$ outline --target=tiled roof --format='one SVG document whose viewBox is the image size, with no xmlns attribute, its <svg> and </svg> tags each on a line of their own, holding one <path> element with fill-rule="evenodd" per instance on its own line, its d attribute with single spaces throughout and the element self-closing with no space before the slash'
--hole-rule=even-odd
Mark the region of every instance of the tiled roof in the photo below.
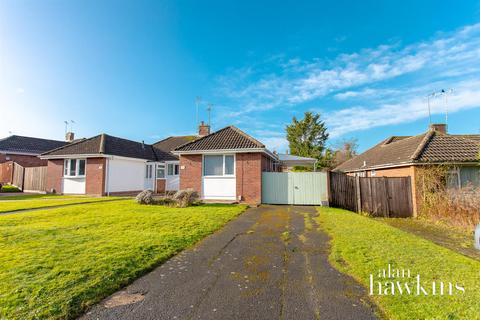
<svg viewBox="0 0 480 320">
<path fill-rule="evenodd" d="M 126 157 L 144 159 L 154 161 L 159 160 L 163 160 L 162 157 L 169 157 L 169 153 L 159 149 L 157 149 L 150 145 L 104 134 L 101 134 L 88 139 L 83 139 L 79 141 L 42 154 L 42 155 L 47 156 L 80 155 L 100 154 L 121 156 Z"/>
<path fill-rule="evenodd" d="M 465 138 L 461 136 L 436 134 L 425 145 L 421 153 L 416 160 L 423 162 L 466 162 L 479 160 L 480 150 L 480 139 Z"/>
<path fill-rule="evenodd" d="M 14 153 L 16 152 L 23 153 L 41 154 L 42 153 L 68 144 L 67 142 L 63 141 L 52 140 L 46 139 L 13 135 L 6 138 L 0 140 L 0 151 L 6 151 Z"/>
<path fill-rule="evenodd" d="M 192 151 L 215 150 L 243 150 L 265 148 L 263 144 L 234 126 L 228 126 L 208 135 L 183 145 L 176 148 L 175 151 Z"/>
<path fill-rule="evenodd" d="M 391 137 L 380 143 L 370 149 L 338 166 L 335 170 L 346 171 L 354 171 L 382 166 L 383 167 L 395 166 L 410 163 L 445 163 L 474 162 L 479 160 L 480 148 L 480 135 L 451 135 L 442 133 L 437 131 L 430 130 L 425 133 L 416 136 L 408 137 Z"/>
<path fill-rule="evenodd" d="M 169 137 L 159 141 L 153 144 L 153 146 L 162 150 L 167 151 L 169 152 L 182 145 L 192 141 L 198 138 L 198 136 L 195 136 L 192 135 L 188 136 L 171 136 Z"/>
</svg>

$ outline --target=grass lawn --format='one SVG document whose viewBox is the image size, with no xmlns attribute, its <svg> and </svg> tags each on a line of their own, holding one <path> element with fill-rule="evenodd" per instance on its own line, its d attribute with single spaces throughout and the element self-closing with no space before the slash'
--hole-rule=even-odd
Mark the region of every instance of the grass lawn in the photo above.
<svg viewBox="0 0 480 320">
<path fill-rule="evenodd" d="M 4 195 L 0 196 L 0 201 L 5 200 L 24 200 L 39 199 L 56 198 L 60 199 L 61 198 L 83 198 L 88 196 L 82 195 L 67 195 L 47 194 L 30 194 L 26 193 L 28 194 L 10 195 Z"/>
<path fill-rule="evenodd" d="M 245 206 L 225 205 L 204 205 L 180 209 L 160 206 L 144 206 L 136 204 L 133 200 L 98 203 L 0 216 L 0 313 L 0 319 L 58 319 L 73 318 L 92 305 L 156 266 L 184 248 L 192 245 L 202 238 L 218 229 L 230 220 L 245 210 Z"/>
<path fill-rule="evenodd" d="M 412 279 L 394 279 L 403 282 L 411 282 L 414 289 L 411 295 L 405 293 L 400 295 L 397 290 L 396 295 L 378 295 L 377 290 L 371 298 L 388 319 L 480 319 L 480 262 L 469 258 L 427 240 L 388 225 L 381 221 L 368 218 L 345 210 L 330 208 L 318 208 L 320 215 L 316 218 L 322 228 L 328 232 L 332 238 L 331 244 L 332 248 L 330 258 L 333 265 L 340 270 L 352 276 L 370 290 L 370 274 L 374 275 L 376 282 L 378 271 L 387 268 L 389 263 L 395 269 L 410 269 Z M 443 281 L 448 289 L 448 282 L 457 283 L 466 289 L 464 293 L 455 290 L 453 295 L 438 295 L 439 290 L 437 286 L 437 295 L 432 295 L 432 281 Z M 420 274 L 422 286 L 427 290 L 428 296 L 416 295 L 417 291 L 413 278 Z M 389 279 L 379 279 L 385 281 Z"/>
<path fill-rule="evenodd" d="M 385 223 L 431 241 L 435 243 L 475 259 L 480 260 L 480 250 L 474 249 L 474 230 L 471 232 L 467 232 L 463 230 L 457 229 L 438 223 L 430 222 L 425 220 L 410 218 L 375 218 Z"/>
<path fill-rule="evenodd" d="M 48 196 L 42 195 L 45 197 L 28 198 L 24 200 L 19 200 L 17 197 L 11 200 L 3 198 L 5 197 L 0 198 L 0 213 L 22 210 L 27 209 L 31 209 L 49 207 L 62 205 L 69 204 L 78 204 L 90 202 L 94 202 L 110 200 L 121 199 L 122 198 L 108 197 L 81 197 L 59 196 Z"/>
</svg>

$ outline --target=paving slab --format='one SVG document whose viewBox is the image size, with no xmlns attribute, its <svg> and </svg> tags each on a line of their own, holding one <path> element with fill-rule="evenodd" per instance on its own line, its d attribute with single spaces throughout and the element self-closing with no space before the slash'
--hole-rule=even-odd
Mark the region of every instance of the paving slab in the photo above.
<svg viewBox="0 0 480 320">
<path fill-rule="evenodd" d="M 352 279 L 333 268 L 328 261 L 329 247 L 327 235 L 319 230 L 313 218 L 318 214 L 314 207 L 288 206 L 263 206 L 250 209 L 216 233 L 208 237 L 195 246 L 182 252 L 148 274 L 140 278 L 122 290 L 109 297 L 88 311 L 81 319 L 299 319 L 376 319 L 375 313 L 366 295 L 366 290 Z"/>
</svg>

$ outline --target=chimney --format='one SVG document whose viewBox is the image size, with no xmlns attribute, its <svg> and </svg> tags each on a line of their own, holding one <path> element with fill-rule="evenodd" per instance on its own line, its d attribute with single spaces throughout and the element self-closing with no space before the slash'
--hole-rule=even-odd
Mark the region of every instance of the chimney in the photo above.
<svg viewBox="0 0 480 320">
<path fill-rule="evenodd" d="M 210 125 L 205 124 L 204 121 L 201 121 L 201 124 L 199 126 L 199 130 L 198 135 L 201 137 L 205 136 L 209 134 L 210 134 Z"/>
<path fill-rule="evenodd" d="M 66 142 L 72 142 L 74 139 L 74 133 L 72 132 L 67 132 L 65 138 Z"/>
<path fill-rule="evenodd" d="M 444 134 L 447 134 L 447 125 L 445 124 L 431 124 L 430 126 L 430 130 L 440 132 Z"/>
</svg>

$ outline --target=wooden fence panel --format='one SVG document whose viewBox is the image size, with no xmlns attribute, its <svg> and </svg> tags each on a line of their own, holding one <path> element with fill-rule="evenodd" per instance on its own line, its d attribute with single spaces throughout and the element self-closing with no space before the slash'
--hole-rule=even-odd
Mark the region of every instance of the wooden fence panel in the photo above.
<svg viewBox="0 0 480 320">
<path fill-rule="evenodd" d="M 12 184 L 22 190 L 23 190 L 24 167 L 14 162 L 13 169 L 13 175 Z"/>
<path fill-rule="evenodd" d="M 411 177 L 402 177 L 400 178 L 387 178 L 386 182 L 389 196 L 389 217 L 410 217 L 413 213 L 413 206 L 411 184 Z"/>
<path fill-rule="evenodd" d="M 380 217 L 409 217 L 413 215 L 413 208 L 411 184 L 411 177 L 353 177 L 340 173 L 330 172 L 330 202 L 332 206 L 342 208 L 353 211 L 360 211 L 367 212 L 373 216 Z"/>
<path fill-rule="evenodd" d="M 40 167 L 29 167 L 25 168 L 24 187 L 24 191 L 46 191 L 47 166 L 42 166 Z"/>
<path fill-rule="evenodd" d="M 329 202 L 332 207 L 338 207 L 353 211 L 357 211 L 356 192 L 355 182 L 355 178 L 341 173 L 333 172 L 329 172 L 330 190 L 330 197 Z"/>
</svg>

